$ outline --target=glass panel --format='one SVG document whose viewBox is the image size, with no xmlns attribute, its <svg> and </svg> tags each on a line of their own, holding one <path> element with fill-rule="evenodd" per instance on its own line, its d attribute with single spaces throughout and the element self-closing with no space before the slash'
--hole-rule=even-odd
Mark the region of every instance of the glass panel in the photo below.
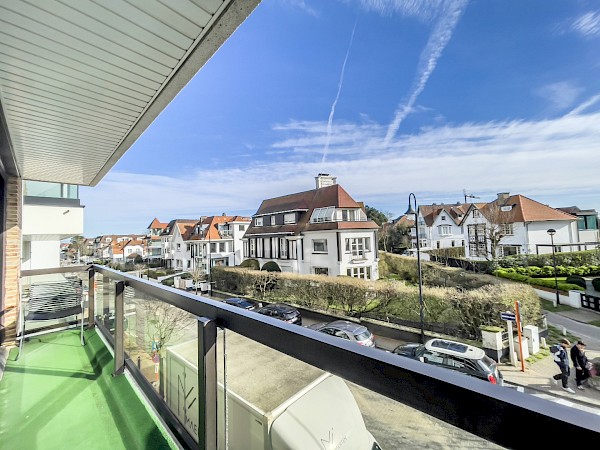
<svg viewBox="0 0 600 450">
<path fill-rule="evenodd" d="M 133 361 L 146 379 L 156 390 L 164 400 L 168 394 L 166 386 L 166 356 L 171 353 L 171 348 L 190 342 L 195 343 L 197 339 L 197 321 L 193 315 L 134 289 L 127 287 L 125 291 L 125 316 L 124 320 L 125 340 L 124 346 L 127 357 Z M 174 381 L 176 390 L 178 383 Z"/>
<path fill-rule="evenodd" d="M 43 197 L 62 198 L 61 188 L 61 184 L 57 183 L 50 183 L 34 181 L 24 181 L 24 196 Z"/>
<path fill-rule="evenodd" d="M 228 330 L 218 332 L 217 342 L 218 416 L 218 447 L 235 449 L 274 448 L 299 448 L 308 449 L 339 448 L 369 450 L 377 448 L 389 449 L 408 448 L 471 448 L 501 449 L 501 447 L 414 409 L 232 332 Z M 178 357 L 186 352 L 194 366 L 196 351 L 194 344 L 178 350 Z M 191 416 L 191 424 L 198 416 Z"/>
</svg>

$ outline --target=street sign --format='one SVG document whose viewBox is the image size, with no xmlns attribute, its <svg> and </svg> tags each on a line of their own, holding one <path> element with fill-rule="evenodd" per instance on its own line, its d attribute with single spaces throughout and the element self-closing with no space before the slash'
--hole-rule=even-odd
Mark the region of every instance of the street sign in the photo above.
<svg viewBox="0 0 600 450">
<path fill-rule="evenodd" d="M 512 321 L 516 321 L 516 316 L 514 312 L 506 311 L 508 312 L 501 312 L 500 316 L 501 318 L 501 320 Z"/>
</svg>

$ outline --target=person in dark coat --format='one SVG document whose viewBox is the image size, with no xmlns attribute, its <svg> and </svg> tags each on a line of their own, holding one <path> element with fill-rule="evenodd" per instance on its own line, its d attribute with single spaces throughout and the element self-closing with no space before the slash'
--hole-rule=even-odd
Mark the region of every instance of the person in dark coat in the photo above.
<svg viewBox="0 0 600 450">
<path fill-rule="evenodd" d="M 575 374 L 577 389 L 584 390 L 583 381 L 590 377 L 590 373 L 587 367 L 588 360 L 585 354 L 585 343 L 580 340 L 570 349 L 570 356 L 573 363 L 573 367 L 575 368 Z"/>
<path fill-rule="evenodd" d="M 554 384 L 557 384 L 558 380 L 562 380 L 562 389 L 570 393 L 576 393 L 573 389 L 568 386 L 568 379 L 570 375 L 569 354 L 568 356 L 567 349 L 571 346 L 568 339 L 563 338 L 560 343 L 560 348 L 558 352 L 554 354 L 554 359 L 556 363 L 559 367 L 561 371 L 560 373 L 553 376 L 551 380 L 552 380 Z"/>
</svg>

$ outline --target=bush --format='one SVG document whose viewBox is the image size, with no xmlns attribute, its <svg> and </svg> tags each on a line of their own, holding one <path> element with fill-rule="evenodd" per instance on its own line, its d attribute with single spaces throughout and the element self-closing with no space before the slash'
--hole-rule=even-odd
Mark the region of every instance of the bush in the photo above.
<svg viewBox="0 0 600 450">
<path fill-rule="evenodd" d="M 367 311 L 381 317 L 393 316 L 402 319 L 418 322 L 420 309 L 418 287 L 409 285 L 402 281 L 388 280 L 371 281 L 342 276 L 338 277 L 257 271 L 239 268 L 219 267 L 213 269 L 213 279 L 216 283 L 217 289 L 248 297 L 256 297 L 272 302 L 282 301 L 313 309 L 326 311 L 331 310 L 343 311 L 348 315 L 359 315 Z M 422 287 L 426 322 L 452 324 L 476 336 L 481 325 L 503 326 L 499 313 L 513 308 L 515 299 L 521 301 L 521 312 L 524 321 L 536 324 L 541 316 L 541 307 L 539 298 L 530 287 L 504 283 L 496 285 L 488 285 L 472 290 L 467 290 L 448 287 Z"/>
<path fill-rule="evenodd" d="M 499 269 L 493 273 L 499 277 L 508 279 L 532 285 L 550 288 L 555 288 L 556 285 L 554 280 L 545 279 L 528 277 L 528 276 L 512 272 L 508 272 L 507 269 Z M 579 285 L 563 282 L 559 282 L 558 285 L 559 290 L 563 291 L 576 290 L 586 290 Z"/>
<path fill-rule="evenodd" d="M 595 290 L 600 292 L 600 278 L 595 278 L 592 280 L 592 284 Z"/>
<path fill-rule="evenodd" d="M 260 266 L 259 262 L 255 259 L 245 259 L 239 266 L 239 267 L 246 268 L 254 270 L 260 270 Z"/>
<path fill-rule="evenodd" d="M 587 288 L 587 284 L 585 280 L 582 276 L 578 275 L 572 275 L 568 276 L 565 282 L 568 283 L 577 285 L 581 287 L 585 290 Z"/>
<path fill-rule="evenodd" d="M 270 261 L 266 263 L 265 263 L 262 268 L 261 270 L 263 271 L 274 272 L 281 272 L 281 270 L 278 264 L 274 261 Z"/>
<path fill-rule="evenodd" d="M 161 284 L 168 286 L 174 286 L 174 280 L 173 278 L 169 278 L 162 281 Z"/>
</svg>

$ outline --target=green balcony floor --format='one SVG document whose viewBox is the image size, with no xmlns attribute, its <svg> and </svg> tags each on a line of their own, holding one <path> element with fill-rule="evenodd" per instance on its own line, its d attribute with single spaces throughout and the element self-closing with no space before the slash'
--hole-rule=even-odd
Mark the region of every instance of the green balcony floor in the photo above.
<svg viewBox="0 0 600 450">
<path fill-rule="evenodd" d="M 79 331 L 74 330 L 33 337 L 24 346 L 24 351 L 18 361 L 14 361 L 18 349 L 11 350 L 0 386 L 0 449 L 167 449 L 176 447 L 155 423 L 151 415 L 124 376 L 112 377 L 114 362 L 111 354 L 95 331 L 86 331 L 86 345 L 82 347 L 79 341 Z"/>
</svg>

